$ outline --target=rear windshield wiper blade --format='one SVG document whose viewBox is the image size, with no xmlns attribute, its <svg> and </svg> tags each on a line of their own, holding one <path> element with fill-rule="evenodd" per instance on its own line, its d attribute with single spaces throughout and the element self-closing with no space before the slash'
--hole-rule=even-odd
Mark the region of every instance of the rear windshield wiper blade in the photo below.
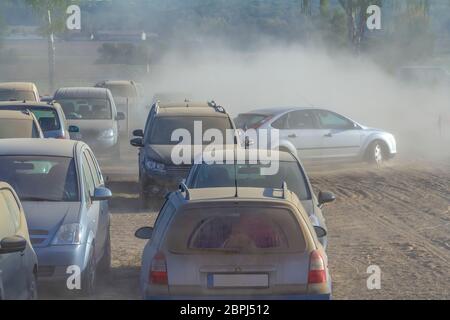
<svg viewBox="0 0 450 320">
<path fill-rule="evenodd" d="M 55 199 L 44 198 L 38 197 L 25 197 L 21 198 L 21 201 L 30 201 L 47 202 L 58 202 L 61 200 Z"/>
</svg>

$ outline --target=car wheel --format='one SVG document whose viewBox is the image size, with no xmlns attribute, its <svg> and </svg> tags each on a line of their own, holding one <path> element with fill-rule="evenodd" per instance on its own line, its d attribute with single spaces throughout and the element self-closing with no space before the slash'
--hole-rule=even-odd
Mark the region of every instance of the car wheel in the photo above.
<svg viewBox="0 0 450 320">
<path fill-rule="evenodd" d="M 386 154 L 385 148 L 384 144 L 380 141 L 376 141 L 372 142 L 368 149 L 366 154 L 367 160 L 370 163 L 376 164 L 378 166 L 382 165 L 387 159 Z"/>
<path fill-rule="evenodd" d="M 103 256 L 100 262 L 98 267 L 102 274 L 109 274 L 111 270 L 111 242 L 109 228 L 108 229 L 108 233 Z"/>
<path fill-rule="evenodd" d="M 28 299 L 31 300 L 36 300 L 38 299 L 37 282 L 37 278 L 36 274 L 33 274 L 29 287 L 29 295 Z"/>
<path fill-rule="evenodd" d="M 93 248 L 85 271 L 83 272 L 82 277 L 81 285 L 82 285 L 81 289 L 82 295 L 89 297 L 95 293 L 96 285 L 96 269 L 95 256 L 93 252 Z"/>
</svg>

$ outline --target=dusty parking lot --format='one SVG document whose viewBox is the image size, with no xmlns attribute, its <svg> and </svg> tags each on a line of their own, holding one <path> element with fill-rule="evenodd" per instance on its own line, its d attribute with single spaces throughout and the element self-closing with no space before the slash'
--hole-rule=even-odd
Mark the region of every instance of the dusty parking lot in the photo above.
<svg viewBox="0 0 450 320">
<path fill-rule="evenodd" d="M 347 166 L 331 171 L 326 168 L 312 168 L 309 172 L 315 189 L 329 190 L 336 193 L 337 201 L 324 209 L 329 231 L 329 257 L 334 289 L 333 294 L 335 299 L 450 299 L 450 165 L 449 161 L 395 161 L 386 167 L 375 168 L 364 165 Z M 104 174 L 110 177 L 109 186 L 115 195 L 111 202 L 112 224 L 111 232 L 113 256 L 113 270 L 109 277 L 101 281 L 96 299 L 139 299 L 138 280 L 140 262 L 144 241 L 134 238 L 134 232 L 138 227 L 153 224 L 158 212 L 142 212 L 139 207 L 136 169 L 128 164 L 104 166 Z M 366 283 L 368 277 L 367 268 L 372 265 L 380 266 L 381 272 L 381 290 L 368 290 Z M 62 295 L 57 291 L 46 289 L 40 296 L 45 299 L 72 298 L 72 295 Z"/>
</svg>

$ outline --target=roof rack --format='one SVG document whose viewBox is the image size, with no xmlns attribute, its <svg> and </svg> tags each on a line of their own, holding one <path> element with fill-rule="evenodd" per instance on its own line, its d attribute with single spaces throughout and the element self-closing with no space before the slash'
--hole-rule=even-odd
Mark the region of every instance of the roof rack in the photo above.
<svg viewBox="0 0 450 320">
<path fill-rule="evenodd" d="M 185 200 L 190 200 L 190 193 L 188 188 L 184 182 L 181 182 L 179 186 L 179 189 L 180 191 L 185 193 Z"/>
</svg>

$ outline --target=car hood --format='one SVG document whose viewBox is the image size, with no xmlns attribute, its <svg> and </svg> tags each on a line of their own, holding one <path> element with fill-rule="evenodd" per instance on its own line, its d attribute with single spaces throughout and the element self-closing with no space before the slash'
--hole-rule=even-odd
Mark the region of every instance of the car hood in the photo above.
<svg viewBox="0 0 450 320">
<path fill-rule="evenodd" d="M 78 120 L 70 119 L 72 120 L 68 120 L 69 125 L 73 125 L 79 127 L 81 133 L 84 131 L 95 131 L 100 132 L 104 131 L 113 127 L 113 121 L 112 119 L 106 120 Z"/>
<path fill-rule="evenodd" d="M 48 239 L 52 239 L 62 224 L 78 223 L 80 219 L 80 208 L 81 204 L 78 202 L 44 202 L 24 201 L 22 204 L 27 220 L 28 227 L 32 238 L 34 234 L 46 234 Z"/>
</svg>

